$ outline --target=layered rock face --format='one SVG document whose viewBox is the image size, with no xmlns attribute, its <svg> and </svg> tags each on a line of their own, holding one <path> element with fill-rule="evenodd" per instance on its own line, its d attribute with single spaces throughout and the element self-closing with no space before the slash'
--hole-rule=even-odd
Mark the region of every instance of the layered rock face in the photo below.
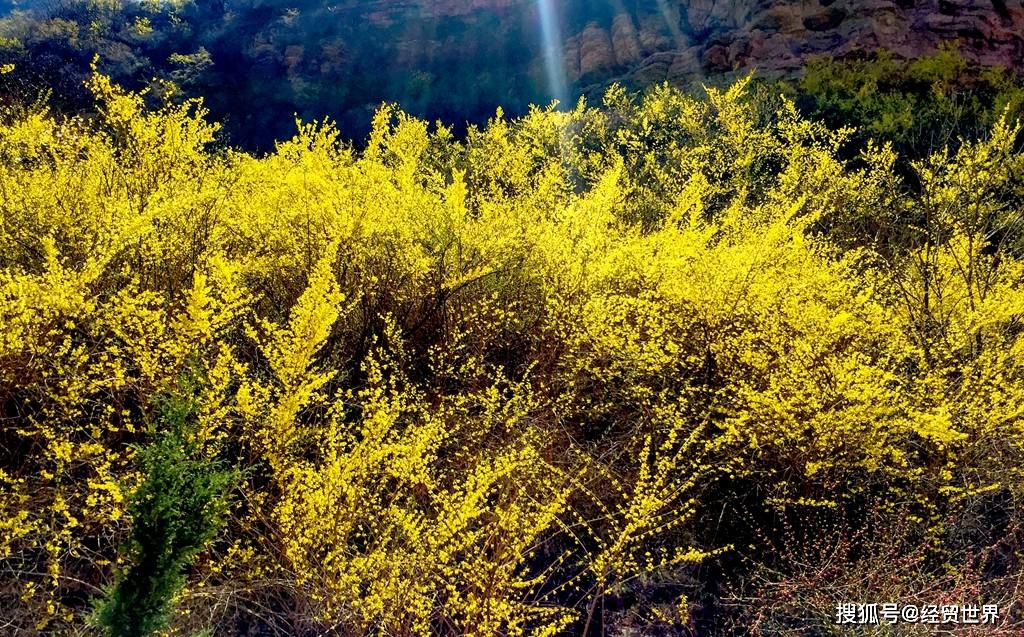
<svg viewBox="0 0 1024 637">
<path fill-rule="evenodd" d="M 811 58 L 826 55 L 846 58 L 883 48 L 908 59 L 935 51 L 943 42 L 956 42 L 966 58 L 977 63 L 1024 69 L 1024 0 L 640 0 L 553 0 L 560 22 L 562 60 L 567 80 L 577 92 L 590 93 L 615 80 L 639 87 L 662 81 L 686 83 L 753 70 L 774 77 L 794 74 Z M 395 61 L 401 66 L 431 68 L 438 64 L 505 65 L 501 73 L 523 75 L 536 90 L 533 97 L 544 95 L 538 0 L 350 0 L 341 7 L 362 16 L 370 26 L 395 32 L 401 54 Z M 511 51 L 491 60 L 478 58 L 478 51 Z M 460 37 L 434 38 L 437 32 L 460 33 Z M 510 70 L 510 61 L 521 66 Z"/>
<path fill-rule="evenodd" d="M 609 21 L 588 23 L 566 41 L 566 64 L 571 80 L 585 84 L 614 75 L 642 84 L 660 81 L 686 82 L 712 75 L 754 68 L 769 75 L 785 75 L 797 70 L 810 58 L 822 55 L 845 57 L 884 48 L 908 59 L 932 52 L 944 42 L 957 42 L 965 57 L 978 63 L 1024 69 L 1024 2 L 1018 0 L 820 0 L 772 2 L 753 0 L 694 0 L 685 2 L 658 0 L 633 4 L 633 10 L 620 11 Z"/>
</svg>

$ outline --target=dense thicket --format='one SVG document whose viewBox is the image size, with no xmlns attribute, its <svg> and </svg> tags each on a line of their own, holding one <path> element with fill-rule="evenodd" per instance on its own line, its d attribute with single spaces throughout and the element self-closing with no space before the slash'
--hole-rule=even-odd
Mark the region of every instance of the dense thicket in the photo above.
<svg viewBox="0 0 1024 637">
<path fill-rule="evenodd" d="M 1024 84 L 1018 74 L 1001 67 L 979 67 L 968 62 L 953 43 L 948 43 L 931 55 L 911 60 L 901 59 L 882 49 L 862 59 L 837 60 L 825 58 L 812 61 L 801 78 L 786 88 L 804 114 L 813 119 L 822 119 L 835 128 L 852 126 L 860 148 L 870 139 L 891 141 L 902 156 L 917 159 L 943 148 L 955 147 L 961 139 L 981 138 L 1001 117 L 1020 118 L 1024 113 Z"/>
<path fill-rule="evenodd" d="M 832 623 L 837 602 L 997 603 L 1002 615 L 984 634 L 1018 634 L 1021 624 L 1020 511 L 1024 390 L 1023 156 L 1015 146 L 1016 124 L 998 119 L 982 138 L 912 163 L 913 187 L 906 185 L 891 147 L 871 143 L 855 159 L 841 159 L 849 135 L 803 118 L 788 100 L 762 98 L 745 83 L 695 99 L 663 86 L 640 98 L 613 88 L 602 107 L 494 118 L 464 140 L 386 106 L 378 112 L 363 151 L 341 144 L 333 126 L 306 124 L 266 157 L 210 148 L 216 130 L 195 101 L 152 110 L 99 74 L 90 81 L 100 117 L 71 120 L 30 110 L 7 110 L 0 126 L 0 602 L 6 633 L 19 635 L 103 633 L 119 582 L 146 581 L 137 566 L 148 555 L 164 555 L 168 580 L 134 587 L 169 624 L 169 634 L 598 635 L 642 625 L 648 634 L 864 634 Z M 181 419 L 160 417 L 169 402 L 191 406 Z M 162 536 L 153 520 L 171 520 L 184 535 Z M 178 461 L 161 464 L 150 450 L 169 446 Z M 230 467 L 239 477 L 230 484 L 215 476 Z"/>
</svg>

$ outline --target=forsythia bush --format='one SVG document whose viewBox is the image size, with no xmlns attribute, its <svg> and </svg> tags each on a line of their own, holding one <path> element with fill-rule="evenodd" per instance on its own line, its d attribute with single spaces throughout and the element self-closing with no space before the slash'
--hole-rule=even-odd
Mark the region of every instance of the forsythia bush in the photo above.
<svg viewBox="0 0 1024 637">
<path fill-rule="evenodd" d="M 915 164 L 909 180 L 889 147 L 872 146 L 854 161 L 839 159 L 851 132 L 804 120 L 785 99 L 757 99 L 745 82 L 698 100 L 664 86 L 639 99 L 613 87 L 602 108 L 538 109 L 513 122 L 499 115 L 465 139 L 383 106 L 363 151 L 344 144 L 331 124 L 299 124 L 297 135 L 262 158 L 219 148 L 198 101 L 147 112 L 140 97 L 95 76 L 99 118 L 58 118 L 39 111 L 8 111 L 0 125 L 0 606 L 14 634 L 82 634 L 99 631 L 94 603 L 129 567 L 123 546 L 133 527 L 128 496 L 151 489 L 138 447 L 161 439 L 160 397 L 176 396 L 194 406 L 195 425 L 180 443 L 182 462 L 212 462 L 239 472 L 223 528 L 189 569 L 167 633 L 398 635 L 595 635 L 624 606 L 648 624 L 697 625 L 699 567 L 751 549 L 744 538 L 714 533 L 766 515 L 818 518 L 873 507 L 912 526 L 940 570 L 978 502 L 1002 502 L 1008 518 L 1022 492 L 1024 260 L 1024 158 L 1014 146 L 1019 129 L 1002 120 L 987 137 Z"/>
</svg>

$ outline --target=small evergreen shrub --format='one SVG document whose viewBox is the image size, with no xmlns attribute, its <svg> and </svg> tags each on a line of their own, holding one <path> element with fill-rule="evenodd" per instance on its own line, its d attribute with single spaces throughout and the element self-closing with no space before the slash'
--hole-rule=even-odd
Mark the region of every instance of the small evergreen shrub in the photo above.
<svg viewBox="0 0 1024 637">
<path fill-rule="evenodd" d="M 217 534 L 223 523 L 229 507 L 228 491 L 235 475 L 207 458 L 195 458 L 195 443 L 189 440 L 186 432 L 192 418 L 194 406 L 186 400 L 172 397 L 164 402 L 160 418 L 161 430 L 155 440 L 139 451 L 144 478 L 130 499 L 128 509 L 133 521 L 127 547 L 124 571 L 99 608 L 98 619 L 110 637 L 142 637 L 154 634 L 166 625 L 174 597 L 186 582 L 185 573 L 194 559 Z"/>
</svg>

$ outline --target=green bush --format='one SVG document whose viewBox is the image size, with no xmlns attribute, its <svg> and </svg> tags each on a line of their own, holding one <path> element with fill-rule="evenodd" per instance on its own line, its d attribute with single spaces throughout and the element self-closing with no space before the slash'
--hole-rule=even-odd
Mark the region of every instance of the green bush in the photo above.
<svg viewBox="0 0 1024 637">
<path fill-rule="evenodd" d="M 1013 120 L 1024 114 L 1024 81 L 1011 71 L 998 67 L 982 67 L 969 63 L 954 46 L 944 46 L 936 54 L 913 60 L 903 60 L 883 50 L 861 60 L 837 60 L 825 58 L 810 63 L 803 78 L 794 86 L 789 87 L 806 115 L 814 119 L 823 119 L 832 127 L 850 126 L 856 129 L 861 142 L 870 138 L 892 142 L 902 154 L 912 157 L 924 157 L 947 146 L 957 147 L 960 138 L 973 139 L 983 137 L 1005 112 Z"/>
<path fill-rule="evenodd" d="M 189 401 L 172 397 L 163 404 L 160 423 L 164 428 L 154 441 L 139 451 L 144 478 L 131 497 L 128 509 L 133 521 L 122 574 L 99 607 L 98 620 L 110 637 L 141 637 L 153 634 L 166 625 L 173 599 L 185 582 L 185 571 L 193 560 L 216 535 L 222 526 L 229 507 L 228 491 L 234 479 L 234 473 L 205 458 L 195 458 L 195 443 L 189 440 L 187 430 L 195 409 Z"/>
</svg>

